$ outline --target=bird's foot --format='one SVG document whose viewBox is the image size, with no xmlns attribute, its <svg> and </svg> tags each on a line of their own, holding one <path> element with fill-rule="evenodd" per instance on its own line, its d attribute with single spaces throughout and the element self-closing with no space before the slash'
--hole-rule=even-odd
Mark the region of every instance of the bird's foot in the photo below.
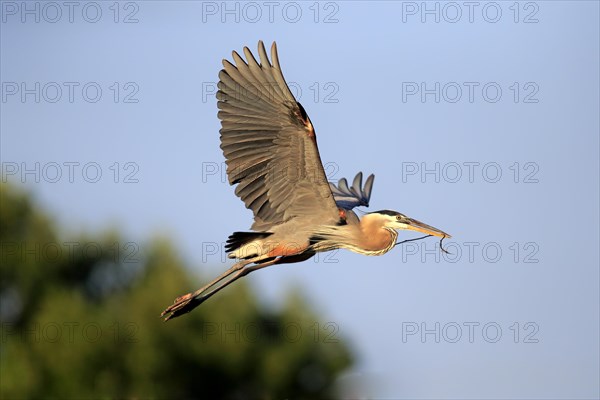
<svg viewBox="0 0 600 400">
<path fill-rule="evenodd" d="M 165 320 L 166 321 L 186 313 L 198 306 L 201 302 L 194 298 L 194 293 L 189 293 L 175 299 L 174 303 L 162 312 L 160 316 L 162 317 L 166 315 Z"/>
</svg>

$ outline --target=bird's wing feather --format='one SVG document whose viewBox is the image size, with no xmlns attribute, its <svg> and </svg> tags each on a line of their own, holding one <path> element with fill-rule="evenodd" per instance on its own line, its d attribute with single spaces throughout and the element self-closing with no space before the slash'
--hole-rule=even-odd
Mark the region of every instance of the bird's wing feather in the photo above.
<svg viewBox="0 0 600 400">
<path fill-rule="evenodd" d="M 253 212 L 255 221 L 251 229 L 263 231 L 297 217 L 314 218 L 325 223 L 339 219 L 338 211 L 319 156 L 314 128 L 304 109 L 295 99 L 284 80 L 280 67 L 275 42 L 271 49 L 272 65 L 269 61 L 263 44 L 260 40 L 258 48 L 260 65 L 248 48 L 243 48 L 247 62 L 236 52 L 232 52 L 235 65 L 226 60 L 223 61 L 224 69 L 220 71 L 217 96 L 219 109 L 218 116 L 221 121 L 221 145 L 226 161 L 229 184 L 237 184 L 235 192 Z"/>
<path fill-rule="evenodd" d="M 364 187 L 362 185 L 362 172 L 359 172 L 354 178 L 352 186 L 349 187 L 346 178 L 339 179 L 337 187 L 334 183 L 329 183 L 332 192 L 336 203 L 338 207 L 346 210 L 350 210 L 359 206 L 369 206 L 370 199 L 374 180 L 374 176 L 372 173 L 366 180 Z"/>
</svg>

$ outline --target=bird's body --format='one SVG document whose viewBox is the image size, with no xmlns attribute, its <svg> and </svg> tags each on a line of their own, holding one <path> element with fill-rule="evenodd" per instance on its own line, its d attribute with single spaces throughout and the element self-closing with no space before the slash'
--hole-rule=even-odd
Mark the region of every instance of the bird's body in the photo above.
<svg viewBox="0 0 600 400">
<path fill-rule="evenodd" d="M 259 64 L 248 48 L 244 48 L 245 62 L 238 53 L 233 52 L 234 64 L 223 60 L 224 69 L 220 71 L 217 98 L 221 125 L 221 148 L 226 159 L 229 183 L 236 186 L 235 193 L 254 214 L 254 222 L 250 232 L 236 232 L 229 237 L 226 248 L 230 258 L 239 260 L 229 270 L 201 289 L 180 297 L 162 313 L 167 320 L 190 311 L 227 285 L 255 270 L 276 264 L 304 261 L 317 253 L 343 248 L 365 255 L 383 255 L 396 245 L 399 229 L 409 229 L 444 238 L 449 236 L 444 232 L 394 211 L 384 210 L 366 214 L 360 219 L 352 210 L 356 207 L 369 205 L 374 176 L 370 175 L 362 187 L 362 173 L 357 174 L 350 188 L 344 178 L 336 185 L 327 182 L 316 142 L 316 133 L 311 121 L 301 104 L 297 102 L 286 84 L 280 67 L 275 42 L 271 49 L 271 63 L 268 58 L 263 43 L 258 42 Z"/>
<path fill-rule="evenodd" d="M 271 234 L 266 237 L 259 237 L 242 245 L 229 253 L 229 258 L 244 259 L 259 256 L 267 258 L 278 256 L 289 256 L 301 253 L 317 253 L 342 248 L 347 249 L 365 255 L 383 255 L 394 247 L 398 234 L 394 229 L 383 227 L 383 217 L 376 213 L 367 214 L 360 220 L 353 211 L 348 210 L 336 220 L 322 221 L 315 220 L 308 224 L 304 223 L 300 224 L 294 221 L 274 227 Z M 361 243 L 360 247 L 355 244 L 356 239 Z"/>
</svg>

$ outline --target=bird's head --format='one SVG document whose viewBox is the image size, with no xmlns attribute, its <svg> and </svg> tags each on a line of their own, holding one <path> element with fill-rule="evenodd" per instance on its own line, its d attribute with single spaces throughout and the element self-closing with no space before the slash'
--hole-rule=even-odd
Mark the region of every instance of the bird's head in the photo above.
<svg viewBox="0 0 600 400">
<path fill-rule="evenodd" d="M 376 219 L 378 223 L 382 223 L 381 227 L 397 230 L 410 230 L 420 232 L 429 235 L 445 238 L 450 238 L 450 235 L 438 229 L 400 213 L 395 211 L 386 210 L 375 211 L 364 216 L 366 217 Z"/>
</svg>

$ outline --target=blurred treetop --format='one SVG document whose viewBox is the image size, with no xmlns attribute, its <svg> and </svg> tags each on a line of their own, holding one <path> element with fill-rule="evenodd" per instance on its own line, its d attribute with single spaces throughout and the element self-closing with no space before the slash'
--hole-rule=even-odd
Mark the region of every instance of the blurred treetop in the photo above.
<svg viewBox="0 0 600 400">
<path fill-rule="evenodd" d="M 331 398 L 336 396 L 334 381 L 352 362 L 350 351 L 339 335 L 335 324 L 322 321 L 309 309 L 298 293 L 293 293 L 277 311 L 266 310 L 259 305 L 256 297 L 244 282 L 237 283 L 189 314 L 164 324 L 157 315 L 177 296 L 202 284 L 177 257 L 176 251 L 166 239 L 140 245 L 124 239 L 116 232 L 86 235 L 75 238 L 58 237 L 56 224 L 25 194 L 12 185 L 0 184 L 0 314 L 1 332 L 0 355 L 0 395 L 2 399 L 27 398 L 143 398 L 176 399 L 183 398 L 230 399 Z"/>
</svg>

